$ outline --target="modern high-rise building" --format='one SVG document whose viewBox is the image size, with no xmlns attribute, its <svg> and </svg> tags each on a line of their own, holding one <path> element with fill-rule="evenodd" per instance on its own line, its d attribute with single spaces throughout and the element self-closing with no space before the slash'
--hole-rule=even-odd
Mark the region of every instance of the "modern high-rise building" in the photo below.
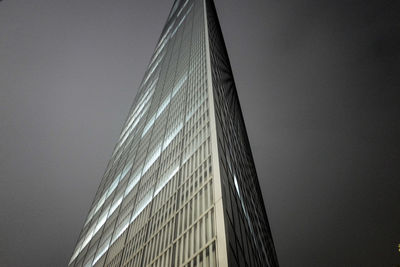
<svg viewBox="0 0 400 267">
<path fill-rule="evenodd" d="M 278 266 L 277 260 L 261 192 L 228 57 L 213 0 L 175 0 L 148 67 L 94 199 L 68 266 Z"/>
</svg>

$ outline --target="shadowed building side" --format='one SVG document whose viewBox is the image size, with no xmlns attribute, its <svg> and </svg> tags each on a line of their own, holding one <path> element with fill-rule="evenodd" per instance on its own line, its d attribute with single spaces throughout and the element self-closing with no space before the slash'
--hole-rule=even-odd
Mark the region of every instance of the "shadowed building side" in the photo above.
<svg viewBox="0 0 400 267">
<path fill-rule="evenodd" d="M 208 35 L 210 42 L 210 53 L 212 78 L 217 124 L 219 159 L 223 192 L 225 225 L 226 223 L 229 260 L 233 265 L 248 266 L 265 266 L 267 262 L 269 266 L 279 266 L 275 250 L 259 183 L 241 109 L 229 60 L 221 29 L 213 0 L 206 0 L 207 8 Z"/>
</svg>

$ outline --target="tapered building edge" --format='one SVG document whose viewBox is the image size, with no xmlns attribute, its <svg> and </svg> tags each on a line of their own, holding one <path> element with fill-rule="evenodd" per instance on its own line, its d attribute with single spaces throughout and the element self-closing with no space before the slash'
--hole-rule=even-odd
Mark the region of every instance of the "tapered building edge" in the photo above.
<svg viewBox="0 0 400 267">
<path fill-rule="evenodd" d="M 225 241 L 225 247 L 220 247 L 221 254 L 219 255 L 222 265 L 227 261 L 229 266 L 236 266 L 237 262 L 232 261 L 234 257 L 233 253 L 229 253 L 230 240 L 235 241 L 229 233 L 228 224 L 227 208 L 231 204 L 228 200 L 228 194 L 227 189 L 232 181 L 227 173 L 229 171 L 223 167 L 226 162 L 225 151 L 226 148 L 232 149 L 225 139 L 227 131 L 238 131 L 241 135 L 241 140 L 244 144 L 245 155 L 246 160 L 249 165 L 251 175 L 252 189 L 257 197 L 258 202 L 256 206 L 257 222 L 262 227 L 256 228 L 255 234 L 261 237 L 256 242 L 261 251 L 259 261 L 257 265 L 279 266 L 265 207 L 256 171 L 249 141 L 239 100 L 229 59 L 215 5 L 213 0 L 203 0 L 205 5 L 206 41 L 207 59 L 209 76 L 210 104 L 212 107 L 210 113 L 214 112 L 212 117 L 211 136 L 215 161 L 213 165 L 217 166 L 215 175 L 216 190 L 221 190 L 216 193 L 216 210 L 224 213 L 223 217 L 217 215 L 216 222 L 218 227 L 226 232 L 224 236 L 219 232 L 220 237 L 218 237 L 221 241 L 217 247 L 222 246 Z M 246 184 L 245 177 L 241 177 L 237 174 L 235 178 L 243 189 Z M 229 116 L 236 125 L 223 123 Z M 214 107 L 224 105 L 228 106 L 227 110 Z M 222 196 L 222 203 L 217 205 L 217 198 Z M 244 193 L 241 197 L 244 199 Z"/>
</svg>

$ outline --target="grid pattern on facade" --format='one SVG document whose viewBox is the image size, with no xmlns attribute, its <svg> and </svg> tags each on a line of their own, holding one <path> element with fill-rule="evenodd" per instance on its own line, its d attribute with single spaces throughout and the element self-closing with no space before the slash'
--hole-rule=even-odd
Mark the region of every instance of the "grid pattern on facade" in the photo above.
<svg viewBox="0 0 400 267">
<path fill-rule="evenodd" d="M 175 16 L 170 16 L 150 63 L 139 92 L 135 99 L 94 200 L 69 266 L 142 266 L 197 265 L 214 266 L 217 261 L 215 243 L 213 196 L 213 181 L 211 161 L 208 102 L 206 82 L 204 30 L 203 23 L 204 19 L 201 1 L 183 1 L 174 8 Z"/>
<path fill-rule="evenodd" d="M 225 240 L 230 266 L 264 266 L 263 261 L 277 267 L 271 237 L 240 108 L 218 22 L 212 1 L 198 0 L 176 0 L 171 10 L 125 122 L 89 211 L 68 266 L 218 266 L 221 255 L 217 245 L 219 240 Z M 222 179 L 224 214 L 216 214 L 216 179 Z M 222 217 L 226 232 L 217 232 L 217 219 Z M 216 127 L 212 125 L 210 105 L 215 105 Z M 211 57 L 211 74 L 207 61 Z M 257 190 L 258 196 L 251 196 L 253 190 Z M 215 142 L 218 142 L 218 154 L 215 149 Z M 217 141 L 212 135 L 217 131 Z M 211 81 L 214 92 L 209 88 Z M 217 155 L 222 155 L 220 159 L 215 160 Z M 218 239 L 225 235 L 229 238 Z"/>
</svg>

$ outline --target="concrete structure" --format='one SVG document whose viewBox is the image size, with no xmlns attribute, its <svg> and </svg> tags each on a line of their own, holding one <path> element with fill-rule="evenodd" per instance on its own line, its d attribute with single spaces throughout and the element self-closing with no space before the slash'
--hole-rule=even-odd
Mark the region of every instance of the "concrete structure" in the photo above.
<svg viewBox="0 0 400 267">
<path fill-rule="evenodd" d="M 278 266 L 264 205 L 232 74 L 216 13 L 212 0 L 176 0 L 172 8 L 136 97 L 127 118 L 94 200 L 68 266 Z"/>
</svg>

